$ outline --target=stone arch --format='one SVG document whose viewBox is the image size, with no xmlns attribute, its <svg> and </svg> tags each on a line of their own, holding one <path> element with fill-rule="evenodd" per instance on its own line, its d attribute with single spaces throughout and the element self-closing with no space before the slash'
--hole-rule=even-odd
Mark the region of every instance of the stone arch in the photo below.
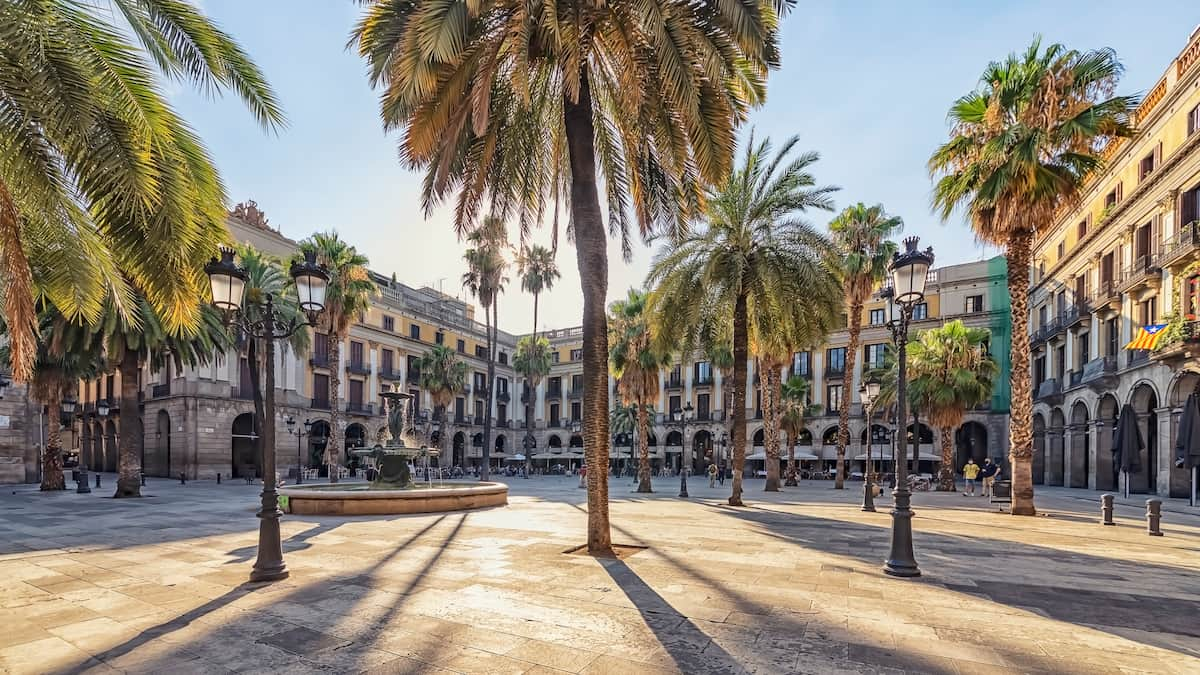
<svg viewBox="0 0 1200 675">
<path fill-rule="evenodd" d="M 103 471 L 115 473 L 117 470 L 118 462 L 117 458 L 119 447 L 119 434 L 116 423 L 112 419 L 108 419 L 105 424 L 103 463 Z"/>
<path fill-rule="evenodd" d="M 1032 480 L 1034 484 L 1041 484 L 1045 483 L 1046 449 L 1047 442 L 1046 433 L 1046 424 L 1045 417 L 1040 411 L 1033 415 L 1032 427 L 1033 434 Z"/>
<path fill-rule="evenodd" d="M 873 422 L 871 426 L 872 436 L 872 445 L 882 445 L 890 443 L 890 432 L 887 426 Z M 859 435 L 859 442 L 865 447 L 867 443 L 867 427 L 864 426 Z"/>
<path fill-rule="evenodd" d="M 366 446 L 368 441 L 366 427 L 360 423 L 355 422 L 347 426 L 344 436 L 345 451 L 344 456 L 349 458 L 351 450 Z"/>
<path fill-rule="evenodd" d="M 547 448 L 553 448 L 560 449 L 563 447 L 561 438 L 557 435 L 551 434 L 547 440 Z"/>
<path fill-rule="evenodd" d="M 460 466 L 465 464 L 466 450 L 466 435 L 461 431 L 457 431 L 452 438 L 452 461 L 454 466 Z"/>
<path fill-rule="evenodd" d="M 499 453 L 506 452 L 507 448 L 507 437 L 503 434 L 498 434 L 495 439 L 494 446 L 495 451 Z"/>
<path fill-rule="evenodd" d="M 838 427 L 836 426 L 831 426 L 824 431 L 822 435 L 822 444 L 825 445 L 833 446 L 837 445 Z"/>
<path fill-rule="evenodd" d="M 1086 489 L 1091 468 L 1091 433 L 1090 416 L 1086 401 L 1078 400 L 1071 406 L 1069 458 L 1067 462 L 1069 471 L 1066 482 L 1069 487 Z"/>
<path fill-rule="evenodd" d="M 1066 424 L 1065 415 L 1061 407 L 1056 407 L 1051 410 L 1047 442 L 1047 484 L 1054 486 L 1063 486 L 1065 477 L 1065 452 L 1064 437 Z"/>
<path fill-rule="evenodd" d="M 666 439 L 666 445 L 669 447 L 681 447 L 683 444 L 683 437 L 680 431 L 676 430 L 672 430 L 668 432 Z"/>
<path fill-rule="evenodd" d="M 956 469 L 965 465 L 968 459 L 974 460 L 978 464 L 982 465 L 989 456 L 988 436 L 987 427 L 979 422 L 972 420 L 968 420 L 963 423 L 955 433 L 956 447 L 955 459 L 956 463 Z M 994 458 L 998 460 L 1003 458 Z"/>
<path fill-rule="evenodd" d="M 472 436 L 471 443 L 472 447 L 477 448 L 483 448 L 483 435 L 481 432 L 477 432 Z"/>
<path fill-rule="evenodd" d="M 324 420 L 314 420 L 309 432 L 309 456 L 307 462 L 307 466 L 312 467 L 324 467 L 324 455 L 330 434 L 331 429 L 329 423 Z"/>
<path fill-rule="evenodd" d="M 1119 413 L 1119 404 L 1117 398 L 1111 393 L 1106 393 L 1100 399 L 1097 405 L 1094 425 L 1097 430 L 1097 442 L 1095 468 L 1095 487 L 1099 490 L 1116 490 L 1118 485 L 1117 474 L 1118 469 L 1113 460 L 1112 450 L 1116 423 Z"/>
<path fill-rule="evenodd" d="M 919 436 L 919 444 L 924 445 L 930 445 L 934 443 L 934 435 L 932 429 L 928 425 L 923 422 L 919 422 L 917 427 Z M 906 445 L 911 446 L 914 428 L 913 424 L 909 424 L 906 428 Z"/>
<path fill-rule="evenodd" d="M 104 463 L 103 445 L 104 431 L 104 425 L 102 421 L 96 420 L 93 425 L 92 442 L 88 461 L 87 468 L 93 471 L 102 471 Z"/>
<path fill-rule="evenodd" d="M 1175 375 L 1168 389 L 1168 400 L 1171 411 L 1170 430 L 1170 446 L 1167 450 L 1170 454 L 1168 481 L 1168 497 L 1187 498 L 1191 489 L 1191 470 L 1185 466 L 1176 466 L 1174 449 L 1178 434 L 1183 409 L 1190 394 L 1200 387 L 1200 374 L 1193 371 L 1182 371 Z"/>
<path fill-rule="evenodd" d="M 231 473 L 232 477 L 253 478 L 261 475 L 261 456 L 259 450 L 259 437 L 256 431 L 256 426 L 253 413 L 244 413 L 237 416 L 232 423 L 231 434 Z"/>
<path fill-rule="evenodd" d="M 648 431 L 647 441 L 647 445 L 651 447 L 656 447 L 658 443 L 657 440 L 657 435 L 652 431 Z"/>
<path fill-rule="evenodd" d="M 171 429 L 170 416 L 167 410 L 161 409 L 155 414 L 153 445 L 146 454 L 143 470 L 147 476 L 167 477 L 171 476 L 172 469 L 171 462 Z"/>
<path fill-rule="evenodd" d="M 807 428 L 802 428 L 797 436 L 797 445 L 802 446 L 807 446 L 811 447 L 813 444 L 813 433 Z"/>
<path fill-rule="evenodd" d="M 1157 492 L 1157 472 L 1159 451 L 1158 432 L 1158 418 L 1159 396 L 1157 390 L 1149 380 L 1141 380 L 1131 391 L 1129 400 L 1137 416 L 1138 427 L 1142 437 L 1144 447 L 1139 453 L 1141 469 L 1127 476 L 1130 493 L 1153 494 Z"/>
<path fill-rule="evenodd" d="M 707 468 L 708 464 L 715 461 L 713 436 L 710 431 L 703 429 L 698 431 L 693 435 L 692 442 L 692 455 L 693 471 L 701 473 Z"/>
<path fill-rule="evenodd" d="M 765 441 L 765 432 L 764 428 L 759 427 L 753 435 L 752 447 L 760 447 L 764 445 Z"/>
<path fill-rule="evenodd" d="M 568 444 L 570 448 L 583 448 L 584 444 L 583 437 L 578 434 L 573 434 L 570 438 Z"/>
</svg>

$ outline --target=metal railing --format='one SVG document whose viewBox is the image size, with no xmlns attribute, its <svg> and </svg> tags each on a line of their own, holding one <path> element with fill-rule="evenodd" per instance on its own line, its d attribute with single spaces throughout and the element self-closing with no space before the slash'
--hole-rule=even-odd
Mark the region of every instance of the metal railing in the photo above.
<svg viewBox="0 0 1200 675">
<path fill-rule="evenodd" d="M 350 401 L 346 403 L 346 411 L 352 413 L 357 413 L 369 415 L 374 414 L 374 407 L 372 403 L 356 402 Z"/>
<path fill-rule="evenodd" d="M 678 389 L 683 388 L 683 379 L 680 377 L 667 377 L 665 388 L 670 389 Z"/>
<path fill-rule="evenodd" d="M 506 403 L 510 401 L 510 393 L 506 390 L 496 392 L 496 401 L 503 403 Z"/>
<path fill-rule="evenodd" d="M 371 371 L 370 365 L 362 362 L 352 362 L 347 363 L 346 372 L 353 374 L 366 375 L 370 375 Z"/>
<path fill-rule="evenodd" d="M 1173 263 L 1189 253 L 1200 249 L 1200 220 L 1194 220 L 1182 226 L 1182 227 L 1164 243 L 1161 259 L 1163 264 Z"/>
<path fill-rule="evenodd" d="M 1050 378 L 1045 380 L 1037 387 L 1036 391 L 1035 398 L 1039 400 L 1056 396 L 1062 393 L 1061 382 L 1056 378 Z"/>
<path fill-rule="evenodd" d="M 309 362 L 312 367 L 325 368 L 330 368 L 330 363 L 328 354 L 317 354 L 315 353 L 310 357 Z"/>
<path fill-rule="evenodd" d="M 167 383 L 157 384 L 152 386 L 151 391 L 151 398 L 162 398 L 171 394 L 171 386 L 169 382 Z"/>
<path fill-rule="evenodd" d="M 1066 327 L 1073 327 L 1082 321 L 1091 317 L 1091 304 L 1089 300 L 1084 298 L 1079 298 L 1076 303 L 1065 311 L 1063 317 L 1063 322 Z"/>
<path fill-rule="evenodd" d="M 1095 307 L 1106 304 L 1112 300 L 1120 297 L 1120 282 L 1116 279 L 1109 279 L 1101 281 L 1092 296 L 1092 306 Z"/>
<path fill-rule="evenodd" d="M 380 379 L 396 381 L 402 380 L 404 379 L 403 374 L 401 371 L 393 369 L 383 369 L 381 368 L 378 373 Z"/>
<path fill-rule="evenodd" d="M 1150 281 L 1161 273 L 1158 261 L 1159 255 L 1155 252 L 1136 257 L 1135 263 L 1125 269 L 1122 278 L 1121 289 L 1127 290 L 1139 287 L 1142 283 Z"/>
<path fill-rule="evenodd" d="M 310 405 L 311 409 L 324 410 L 331 410 L 331 403 L 328 399 L 320 398 L 312 398 Z"/>
</svg>

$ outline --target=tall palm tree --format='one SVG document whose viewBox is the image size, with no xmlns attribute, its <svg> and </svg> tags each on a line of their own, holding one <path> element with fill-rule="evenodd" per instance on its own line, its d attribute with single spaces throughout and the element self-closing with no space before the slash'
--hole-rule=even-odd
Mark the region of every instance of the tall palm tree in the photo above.
<svg viewBox="0 0 1200 675">
<path fill-rule="evenodd" d="M 445 415 L 447 407 L 453 402 L 458 393 L 466 388 L 469 368 L 468 364 L 458 359 L 454 350 L 444 345 L 434 345 L 419 358 L 417 363 L 420 374 L 420 388 L 429 394 L 434 405 L 434 420 L 445 430 Z M 444 455 L 444 444 L 446 432 L 439 435 L 439 456 Z"/>
<path fill-rule="evenodd" d="M 938 489 L 944 491 L 955 491 L 953 432 L 961 423 L 967 411 L 989 399 L 993 392 L 993 381 L 999 367 L 985 349 L 991 333 L 986 329 L 966 327 L 959 319 L 935 329 L 924 331 L 910 349 L 908 358 L 914 399 L 922 402 L 922 408 L 932 425 L 938 428 L 941 436 L 941 460 Z"/>
<path fill-rule="evenodd" d="M 743 165 L 708 193 L 704 222 L 677 245 L 666 247 L 654 258 L 647 282 L 652 288 L 651 313 L 655 318 L 657 336 L 683 336 L 682 353 L 690 353 L 705 335 L 720 335 L 725 329 L 708 327 L 720 316 L 731 325 L 733 370 L 730 386 L 733 408 L 731 436 L 734 474 L 729 505 L 742 506 L 742 481 L 746 444 L 746 375 L 752 329 L 767 325 L 769 316 L 788 313 L 818 315 L 825 308 L 822 299 L 838 297 L 838 281 L 830 266 L 833 258 L 831 242 L 798 216 L 809 208 L 831 210 L 830 193 L 837 188 L 817 187 L 807 168 L 819 158 L 815 153 L 804 153 L 781 167 L 798 139 L 792 137 L 772 158 L 770 141 L 748 142 Z"/>
<path fill-rule="evenodd" d="M 300 242 L 296 259 L 307 252 L 315 254 L 317 262 L 325 267 L 329 275 L 325 301 L 325 310 L 322 314 L 320 329 L 327 333 L 330 367 L 329 387 L 330 413 L 330 428 L 324 461 L 329 467 L 329 482 L 337 482 L 337 472 L 333 469 L 339 463 L 338 454 L 341 443 L 340 419 L 342 415 L 340 395 L 341 375 L 340 356 L 343 341 L 347 338 L 350 328 L 369 308 L 371 299 L 378 294 L 378 287 L 369 274 L 369 260 L 353 246 L 341 239 L 336 231 L 316 233 Z"/>
<path fill-rule="evenodd" d="M 480 480 L 488 480 L 490 472 L 490 450 L 492 423 L 492 404 L 495 394 L 495 354 L 497 347 L 498 298 L 507 279 L 504 275 L 507 265 L 503 252 L 508 243 L 503 221 L 497 217 L 487 216 L 481 224 L 468 235 L 467 240 L 474 246 L 463 253 L 469 269 L 462 276 L 463 286 L 476 297 L 484 310 L 486 330 L 487 356 L 487 381 L 483 439 L 483 465 Z"/>
<path fill-rule="evenodd" d="M 795 455 L 795 447 L 799 437 L 805 427 L 806 418 L 820 414 L 820 406 L 810 403 L 809 382 L 805 377 L 794 375 L 782 383 L 780 398 L 782 409 L 780 417 L 780 425 L 787 435 L 788 459 L 788 468 L 785 480 L 785 486 L 798 486 L 797 469 Z"/>
<path fill-rule="evenodd" d="M 521 337 L 517 344 L 513 360 L 513 368 L 525 378 L 528 395 L 523 401 L 527 436 L 532 437 L 535 429 L 535 417 L 533 410 L 536 403 L 536 390 L 540 383 L 550 372 L 552 365 L 552 350 L 547 338 L 532 335 Z M 531 466 L 531 456 L 527 451 L 526 467 L 527 473 Z"/>
<path fill-rule="evenodd" d="M 186 0 L 121 0 L 111 3 L 112 11 L 101 11 L 85 0 L 0 3 L 0 107 L 0 273 L 15 379 L 23 382 L 31 373 L 37 350 L 36 299 L 45 298 L 72 322 L 98 324 L 114 289 L 127 320 L 136 321 L 135 289 L 148 300 L 168 331 L 177 335 L 196 329 L 208 285 L 201 268 L 215 242 L 226 239 L 224 186 L 198 136 L 173 110 L 163 92 L 162 79 L 185 81 L 208 93 L 233 90 L 263 127 L 277 128 L 285 119 L 262 74 L 238 44 Z"/>
<path fill-rule="evenodd" d="M 557 267 L 554 250 L 538 245 L 533 245 L 523 249 L 517 260 L 522 290 L 532 294 L 534 298 L 533 321 L 533 335 L 537 336 L 538 326 L 538 300 L 541 292 L 551 290 L 554 283 L 561 275 Z"/>
<path fill-rule="evenodd" d="M 655 340 L 652 335 L 652 325 L 647 311 L 648 293 L 630 288 L 625 299 L 614 301 L 610 306 L 609 328 L 610 360 L 611 373 L 617 382 L 617 390 L 623 403 L 634 408 L 636 415 L 636 430 L 639 440 L 638 493 L 652 492 L 648 444 L 649 430 L 649 408 L 658 395 L 660 371 L 671 363 L 670 351 L 663 349 L 663 340 Z"/>
<path fill-rule="evenodd" d="M 701 199 L 701 185 L 722 180 L 732 164 L 736 126 L 764 99 L 766 71 L 779 65 L 778 21 L 791 2 L 771 0 L 731 4 L 705 0 L 683 7 L 669 0 L 588 2 L 577 0 L 532 5 L 504 0 L 463 4 L 371 2 L 350 39 L 369 64 L 371 84 L 382 86 L 381 107 L 385 129 L 403 128 L 400 157 L 408 167 L 427 169 L 423 200 L 427 211 L 452 196 L 457 204 L 455 222 L 461 234 L 484 206 L 503 217 L 514 214 L 525 232 L 550 209 L 557 224 L 559 204 L 564 204 L 577 257 L 583 301 L 583 433 L 587 463 L 593 467 L 606 466 L 609 443 L 608 416 L 606 297 L 608 282 L 607 231 L 618 235 L 628 256 L 633 226 L 644 239 L 656 231 L 681 236 Z M 588 552 L 611 554 L 606 470 L 588 471 Z M 600 204 L 602 187 L 607 205 L 607 227 Z"/>
<path fill-rule="evenodd" d="M 1053 222 L 1055 214 L 1077 201 L 1090 175 L 1104 167 L 1103 150 L 1110 143 L 1134 133 L 1131 117 L 1137 103 L 1137 97 L 1111 95 L 1124 69 L 1111 49 L 1078 52 L 1055 43 L 1044 48 L 1037 37 L 1026 51 L 989 64 L 980 78 L 979 87 L 956 101 L 948 112 L 952 124 L 951 139 L 935 151 L 927 164 L 935 182 L 932 204 L 944 221 L 960 209 L 966 213 L 976 236 L 1006 250 L 1013 327 L 1028 325 L 1028 296 L 1031 249 L 1038 227 Z M 1032 406 L 1029 334 L 1024 330 L 1013 330 L 1011 348 L 1010 458 L 1013 472 L 1013 515 L 1034 515 L 1032 468 Z"/>
<path fill-rule="evenodd" d="M 903 226 L 901 218 L 889 215 L 880 204 L 869 207 L 860 202 L 845 209 L 829 225 L 837 247 L 848 315 L 848 338 L 842 382 L 843 401 L 839 407 L 839 423 L 835 488 L 844 488 L 846 450 L 849 443 L 850 394 L 854 389 L 854 372 L 859 344 L 864 303 L 886 275 L 888 264 L 897 249 L 896 243 L 889 238 L 899 233 Z"/>
</svg>

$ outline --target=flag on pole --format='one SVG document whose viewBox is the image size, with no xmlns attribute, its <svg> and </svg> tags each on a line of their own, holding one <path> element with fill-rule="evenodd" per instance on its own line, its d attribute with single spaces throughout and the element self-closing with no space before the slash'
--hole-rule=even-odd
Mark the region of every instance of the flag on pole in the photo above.
<svg viewBox="0 0 1200 675">
<path fill-rule="evenodd" d="M 1157 324 L 1155 325 L 1148 325 L 1140 328 L 1138 334 L 1125 347 L 1126 350 L 1153 350 L 1162 336 L 1167 324 Z"/>
</svg>

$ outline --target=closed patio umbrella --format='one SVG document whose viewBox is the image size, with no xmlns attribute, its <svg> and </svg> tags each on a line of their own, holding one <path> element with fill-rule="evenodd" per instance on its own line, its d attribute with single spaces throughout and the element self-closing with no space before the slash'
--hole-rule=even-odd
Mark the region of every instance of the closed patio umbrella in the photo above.
<svg viewBox="0 0 1200 675">
<path fill-rule="evenodd" d="M 1197 469 L 1200 464 L 1200 402 L 1194 392 L 1188 396 L 1182 412 L 1175 448 L 1175 466 L 1180 467 L 1189 467 L 1191 476 L 1191 489 L 1189 493 L 1189 505 L 1196 506 L 1196 491 Z"/>
<path fill-rule="evenodd" d="M 1115 430 L 1113 448 L 1114 462 L 1125 475 L 1124 496 L 1128 497 L 1129 474 L 1141 471 L 1140 452 L 1145 446 L 1137 425 L 1136 414 L 1130 404 L 1125 404 L 1121 409 Z"/>
</svg>

